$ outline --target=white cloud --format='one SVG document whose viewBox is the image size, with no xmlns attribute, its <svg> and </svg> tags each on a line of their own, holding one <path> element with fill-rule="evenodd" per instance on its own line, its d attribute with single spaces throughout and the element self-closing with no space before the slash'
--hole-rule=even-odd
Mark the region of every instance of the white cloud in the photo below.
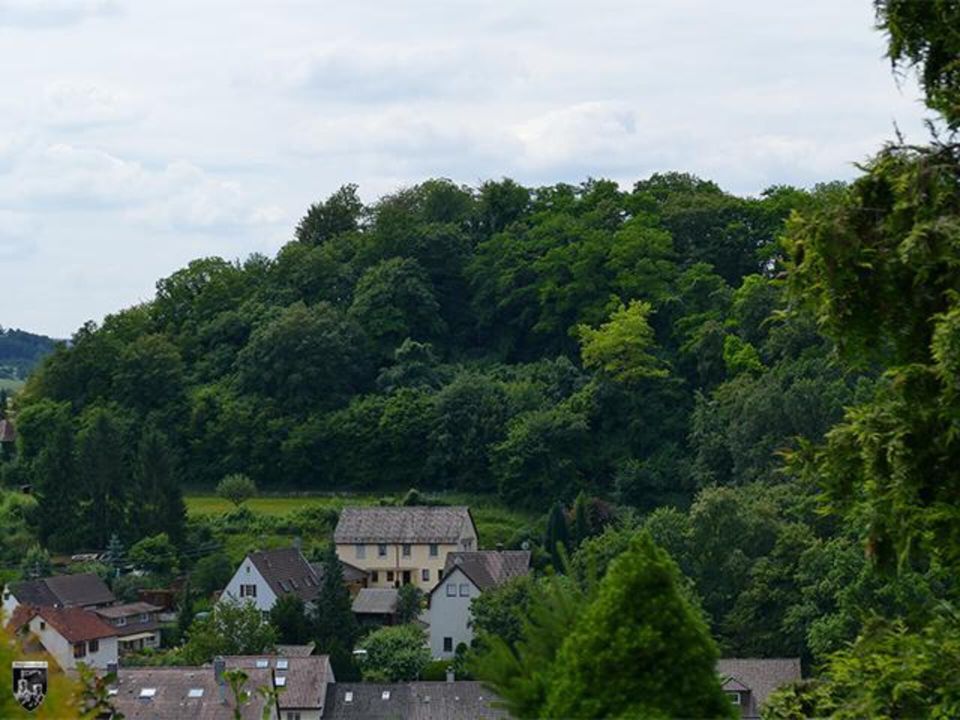
<svg viewBox="0 0 960 720">
<path fill-rule="evenodd" d="M 0 209 L 0 260 L 22 260 L 35 252 L 37 244 L 36 240 L 39 227 L 39 222 L 32 216 L 22 213 Z"/>
<path fill-rule="evenodd" d="M 5 25 L 27 27 L 50 27 L 71 25 L 91 17 L 107 15 L 119 11 L 119 6 L 115 0 L 0 0 L 0 26 Z"/>
<path fill-rule="evenodd" d="M 55 128 L 66 130 L 128 123 L 137 119 L 142 114 L 132 99 L 94 84 L 83 82 L 58 81 L 45 88 L 42 112 L 43 122 Z"/>
</svg>

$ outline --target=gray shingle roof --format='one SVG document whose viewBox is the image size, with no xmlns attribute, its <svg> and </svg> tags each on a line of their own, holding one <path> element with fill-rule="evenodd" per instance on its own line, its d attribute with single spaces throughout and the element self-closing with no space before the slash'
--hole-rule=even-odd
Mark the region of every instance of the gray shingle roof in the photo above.
<svg viewBox="0 0 960 720">
<path fill-rule="evenodd" d="M 276 655 L 280 657 L 306 657 L 312 655 L 315 648 L 314 642 L 311 642 L 305 645 L 300 645 L 278 644 L 276 647 Z"/>
<path fill-rule="evenodd" d="M 743 685 L 750 690 L 751 703 L 742 709 L 744 718 L 759 717 L 759 710 L 773 692 L 780 687 L 801 679 L 801 666 L 799 658 L 770 658 L 766 659 L 750 658 L 721 658 L 717 664 L 717 670 L 724 682 L 725 690 L 741 690 Z"/>
<path fill-rule="evenodd" d="M 274 676 L 286 678 L 284 688 L 279 697 L 280 710 L 318 709 L 323 707 L 326 697 L 328 684 L 335 681 L 328 655 L 294 656 L 286 657 L 279 654 L 275 656 L 228 656 L 224 658 L 227 668 L 239 667 L 248 672 L 257 668 L 257 664 L 266 661 Z"/>
<path fill-rule="evenodd" d="M 95 612 L 102 617 L 113 619 L 120 617 L 127 617 L 147 613 L 154 613 L 159 612 L 164 608 L 145 602 L 132 602 L 104 607 L 96 609 Z"/>
<path fill-rule="evenodd" d="M 217 684 L 213 668 L 208 667 L 174 667 L 120 668 L 118 672 L 117 694 L 110 698 L 115 708 L 128 720 L 183 720 L 188 717 L 194 720 L 233 720 L 234 701 L 228 686 L 223 689 L 225 701 L 221 701 L 220 688 Z M 257 692 L 251 692 L 251 701 L 241 708 L 241 717 L 245 720 L 261 720 L 265 700 Z M 246 686 L 251 691 L 258 687 L 267 687 L 272 681 L 272 671 L 268 669 L 246 669 L 249 676 Z M 146 688 L 155 690 L 152 697 L 141 697 L 141 691 Z M 190 690 L 202 691 L 201 697 L 190 697 Z"/>
<path fill-rule="evenodd" d="M 312 601 L 318 593 L 320 581 L 312 566 L 297 548 L 285 548 L 250 553 L 249 559 L 268 583 L 277 597 L 294 592 L 306 602 Z"/>
<path fill-rule="evenodd" d="M 101 605 L 113 603 L 116 599 L 105 584 L 96 574 L 90 573 L 53 576 L 36 580 L 11 584 L 10 591 L 19 602 L 40 606 L 52 606 L 56 605 L 64 607 Z"/>
<path fill-rule="evenodd" d="M 398 594 L 397 589 L 383 588 L 361 588 L 353 601 L 352 609 L 355 614 L 373 614 L 390 615 L 395 613 L 397 608 Z"/>
<path fill-rule="evenodd" d="M 334 535 L 335 543 L 456 543 L 467 526 L 473 526 L 472 518 L 467 507 L 429 507 L 413 506 L 409 507 L 347 507 L 342 510 Z"/>
<path fill-rule="evenodd" d="M 529 573 L 531 553 L 525 550 L 519 551 L 477 551 L 448 553 L 445 564 L 444 578 L 457 567 L 462 571 L 482 590 L 500 585 L 516 577 Z"/>
<path fill-rule="evenodd" d="M 421 682 L 390 684 L 368 683 L 336 683 L 328 687 L 324 720 L 393 720 L 400 717 L 406 720 L 498 720 L 510 717 L 506 712 L 491 706 L 499 699 L 479 682 L 456 681 L 452 682 Z M 347 693 L 351 693 L 351 700 L 347 702 Z M 384 692 L 390 694 L 384 699 Z"/>
</svg>

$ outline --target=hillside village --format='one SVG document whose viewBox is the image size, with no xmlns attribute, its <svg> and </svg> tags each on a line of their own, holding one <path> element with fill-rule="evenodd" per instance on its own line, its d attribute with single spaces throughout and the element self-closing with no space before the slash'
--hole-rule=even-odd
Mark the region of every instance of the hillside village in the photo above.
<svg viewBox="0 0 960 720">
<path fill-rule="evenodd" d="M 176 624 L 176 611 L 147 601 L 119 602 L 98 575 L 87 573 L 54 576 L 7 584 L 2 595 L 7 628 L 24 648 L 46 652 L 60 668 L 73 673 L 83 664 L 107 676 L 112 706 L 125 717 L 162 720 L 186 717 L 231 718 L 237 705 L 227 678 L 232 669 L 244 670 L 248 687 L 274 689 L 276 694 L 254 694 L 241 708 L 241 717 L 286 720 L 317 720 L 329 718 L 508 718 L 495 693 L 479 682 L 456 678 L 453 660 L 473 642 L 471 603 L 480 595 L 531 572 L 529 550 L 478 549 L 481 540 L 468 507 L 347 507 L 342 512 L 333 536 L 344 589 L 358 622 L 367 629 L 398 623 L 398 601 L 404 586 L 420 589 L 421 605 L 412 621 L 423 628 L 431 659 L 445 662 L 442 681 L 338 682 L 328 656 L 315 651 L 314 645 L 275 645 L 262 654 L 218 656 L 199 666 L 138 667 L 126 661 L 144 649 L 161 650 L 163 624 Z M 244 604 L 255 609 L 262 623 L 270 623 L 271 611 L 283 598 L 298 597 L 309 613 L 324 614 L 320 596 L 325 570 L 323 564 L 308 561 L 298 546 L 248 553 L 218 595 L 217 604 Z M 757 718 L 763 702 L 773 691 L 800 678 L 800 659 L 724 659 L 716 666 L 728 696 L 744 718 Z"/>
</svg>

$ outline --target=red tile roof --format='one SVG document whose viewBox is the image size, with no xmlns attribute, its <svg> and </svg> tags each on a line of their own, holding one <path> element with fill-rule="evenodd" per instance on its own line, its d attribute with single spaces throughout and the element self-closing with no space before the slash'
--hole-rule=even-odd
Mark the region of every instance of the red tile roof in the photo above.
<svg viewBox="0 0 960 720">
<path fill-rule="evenodd" d="M 8 627 L 17 630 L 31 621 L 34 617 L 39 616 L 68 641 L 72 643 L 108 637 L 117 636 L 117 630 L 102 620 L 92 612 L 79 608 L 34 607 L 21 605 L 13 613 Z"/>
</svg>

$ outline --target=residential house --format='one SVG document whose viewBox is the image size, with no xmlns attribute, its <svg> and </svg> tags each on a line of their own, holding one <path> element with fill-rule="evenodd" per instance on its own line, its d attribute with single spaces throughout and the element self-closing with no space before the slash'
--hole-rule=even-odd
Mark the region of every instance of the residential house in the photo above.
<svg viewBox="0 0 960 720">
<path fill-rule="evenodd" d="M 118 636 L 118 648 L 120 655 L 149 648 L 157 648 L 160 644 L 160 624 L 158 615 L 164 608 L 145 602 L 136 602 L 102 607 L 93 611 L 106 622 L 114 627 Z"/>
<path fill-rule="evenodd" d="M 531 554 L 528 550 L 514 551 L 492 551 L 452 552 L 447 557 L 442 580 L 433 587 L 428 596 L 428 607 L 421 617 L 429 626 L 430 647 L 434 658 L 452 658 L 459 644 L 469 645 L 473 637 L 470 606 L 473 600 L 483 592 L 529 572 Z"/>
<path fill-rule="evenodd" d="M 395 623 L 399 591 L 393 588 L 362 588 L 353 600 L 352 609 L 361 625 L 367 626 L 374 625 L 391 625 Z"/>
<path fill-rule="evenodd" d="M 7 626 L 13 633 L 23 638 L 26 645 L 32 645 L 34 638 L 44 650 L 52 656 L 63 670 L 74 670 L 80 662 L 92 668 L 105 669 L 110 665 L 118 662 L 118 637 L 116 629 L 105 622 L 93 612 L 75 607 L 61 608 L 48 606 L 36 607 L 21 603 L 14 612 Z"/>
<path fill-rule="evenodd" d="M 369 579 L 368 586 L 375 588 L 396 588 L 403 584 L 414 583 L 426 592 L 440 579 L 447 556 L 451 552 L 476 549 L 478 545 L 478 534 L 472 517 L 467 507 L 349 507 L 342 510 L 334 535 L 338 557 L 368 573 Z"/>
<path fill-rule="evenodd" d="M 731 700 L 740 710 L 740 716 L 746 720 L 760 719 L 762 708 L 768 697 L 776 690 L 802 678 L 800 658 L 743 659 L 737 658 L 723 658 L 718 661 L 717 670 L 721 677 L 723 688 Z"/>
<path fill-rule="evenodd" d="M 446 682 L 419 682 L 386 684 L 376 683 L 336 683 L 328 686 L 324 720 L 393 720 L 399 718 L 406 720 L 505 720 L 510 717 L 505 711 L 493 706 L 500 699 L 479 682 L 450 680 Z"/>
<path fill-rule="evenodd" d="M 88 573 L 82 574 L 62 575 L 8 584 L 4 589 L 3 606 L 4 617 L 10 618 L 19 604 L 26 604 L 36 606 L 96 608 L 115 603 L 115 598 L 107 586 L 96 574 Z"/>
<path fill-rule="evenodd" d="M 291 593 L 296 594 L 307 604 L 312 604 L 318 593 L 323 577 L 323 564 L 308 562 L 298 547 L 254 552 L 246 556 L 221 594 L 220 599 L 230 598 L 254 603 L 259 610 L 267 614 L 280 596 Z M 345 584 L 349 587 L 362 587 L 366 576 L 364 571 L 341 561 Z"/>
<path fill-rule="evenodd" d="M 260 720 L 263 716 L 275 720 L 319 720 L 323 717 L 328 685 L 335 681 L 327 655 L 288 657 L 264 656 L 230 656 L 216 659 L 212 665 L 197 667 L 167 667 L 119 668 L 117 683 L 108 690 L 114 707 L 128 720 L 180 720 L 184 718 L 199 718 L 203 720 L 233 720 L 236 716 L 246 720 Z M 249 702 L 239 707 L 239 714 L 235 716 L 235 699 L 224 677 L 227 669 L 242 669 L 248 677 L 245 688 L 250 694 Z M 279 692 L 277 702 L 271 705 L 256 689 L 261 688 L 276 688 Z"/>
</svg>

